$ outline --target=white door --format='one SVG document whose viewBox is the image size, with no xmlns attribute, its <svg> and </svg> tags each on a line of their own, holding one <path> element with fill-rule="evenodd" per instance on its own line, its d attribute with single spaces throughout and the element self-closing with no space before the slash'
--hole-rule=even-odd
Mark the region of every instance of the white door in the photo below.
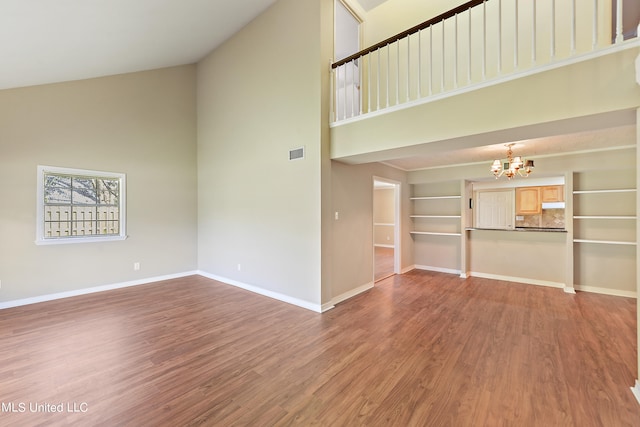
<svg viewBox="0 0 640 427">
<path fill-rule="evenodd" d="M 476 192 L 476 223 L 475 227 L 480 228 L 503 229 L 512 229 L 514 226 L 514 189 L 508 189 L 506 190 L 480 191 Z"/>
</svg>

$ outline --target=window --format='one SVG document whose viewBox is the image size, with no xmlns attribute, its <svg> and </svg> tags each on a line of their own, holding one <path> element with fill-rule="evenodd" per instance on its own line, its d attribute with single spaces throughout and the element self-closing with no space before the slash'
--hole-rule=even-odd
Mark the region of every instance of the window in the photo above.
<svg viewBox="0 0 640 427">
<path fill-rule="evenodd" d="M 91 242 L 111 240 L 122 240 L 126 238 L 125 227 L 125 174 L 42 166 L 38 166 L 38 170 L 36 244 L 52 244 L 82 242 Z"/>
</svg>

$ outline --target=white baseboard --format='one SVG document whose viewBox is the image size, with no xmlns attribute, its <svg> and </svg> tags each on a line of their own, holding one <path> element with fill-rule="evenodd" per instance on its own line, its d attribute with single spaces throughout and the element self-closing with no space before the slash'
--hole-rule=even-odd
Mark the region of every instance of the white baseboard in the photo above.
<svg viewBox="0 0 640 427">
<path fill-rule="evenodd" d="M 414 268 L 416 269 L 423 270 L 453 274 L 460 275 L 461 271 L 459 270 L 447 268 L 438 267 L 421 265 L 415 265 Z"/>
<path fill-rule="evenodd" d="M 478 272 L 470 272 L 469 275 L 475 277 L 485 278 L 495 280 L 505 281 L 526 284 L 531 284 L 533 285 L 551 287 L 564 289 L 566 288 L 564 283 L 555 282 L 543 280 L 534 279 L 518 277 L 501 275 L 490 274 Z"/>
<path fill-rule="evenodd" d="M 618 296 L 632 298 L 637 298 L 637 292 L 611 289 L 607 288 L 597 287 L 588 286 L 574 285 L 575 290 L 585 292 L 595 293 L 609 295 L 614 296 Z"/>
<path fill-rule="evenodd" d="M 638 401 L 640 404 L 640 381 L 636 379 L 635 386 L 630 388 L 635 397 Z"/>
<path fill-rule="evenodd" d="M 276 292 L 270 291 L 257 286 L 248 284 L 202 271 L 198 271 L 197 274 L 211 279 L 249 291 L 254 293 L 284 302 L 317 312 L 321 313 L 334 307 L 329 304 L 322 305 L 313 303 Z"/>
<path fill-rule="evenodd" d="M 44 295 L 22 299 L 3 302 L 0 302 L 0 310 L 15 307 L 33 304 L 43 302 L 66 298 L 94 293 L 141 285 L 160 281 L 174 279 L 199 274 L 195 271 L 187 272 L 148 278 L 125 282 L 94 287 Z"/>
<path fill-rule="evenodd" d="M 403 270 L 402 268 L 400 274 L 404 274 L 412 270 L 416 269 L 416 266 L 414 265 L 410 265 L 412 266 L 405 267 Z"/>
<path fill-rule="evenodd" d="M 330 301 L 333 305 L 337 304 L 369 290 L 374 287 L 374 283 L 371 282 L 351 290 L 335 297 Z"/>
</svg>

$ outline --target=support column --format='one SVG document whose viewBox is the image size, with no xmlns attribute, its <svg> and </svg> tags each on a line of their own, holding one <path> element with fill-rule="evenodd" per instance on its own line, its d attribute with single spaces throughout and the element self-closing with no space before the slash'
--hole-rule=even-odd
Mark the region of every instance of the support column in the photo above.
<svg viewBox="0 0 640 427">
<path fill-rule="evenodd" d="M 636 110 L 636 189 L 640 189 L 640 173 L 637 172 L 638 166 L 640 163 L 640 128 L 638 125 L 640 122 L 640 108 Z M 636 247 L 636 292 L 640 297 L 640 248 Z M 640 352 L 638 352 L 638 366 L 637 377 L 635 385 L 631 390 L 640 404 L 640 376 Z M 637 333 L 637 343 L 640 343 L 640 326 L 638 323 L 638 319 L 640 319 L 640 304 L 637 304 L 637 319 L 636 323 Z M 640 242 L 640 220 L 636 219 L 636 242 Z M 640 212 L 640 198 L 636 192 L 636 217 Z M 640 55 L 636 61 L 637 71 L 640 63 Z M 640 77 L 638 80 L 638 84 L 640 84 Z"/>
<path fill-rule="evenodd" d="M 574 281 L 574 245 L 573 241 L 574 237 L 573 204 L 573 171 L 566 171 L 565 176 L 565 229 L 567 230 L 566 237 L 566 256 L 565 279 L 565 283 L 564 290 L 566 293 L 575 294 Z"/>
</svg>

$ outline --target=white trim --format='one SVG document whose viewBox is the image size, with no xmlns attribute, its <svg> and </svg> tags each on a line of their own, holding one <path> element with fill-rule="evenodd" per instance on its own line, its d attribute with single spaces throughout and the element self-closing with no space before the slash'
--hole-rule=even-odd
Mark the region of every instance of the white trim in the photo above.
<svg viewBox="0 0 640 427">
<path fill-rule="evenodd" d="M 35 245 L 55 245 L 64 244 L 87 243 L 111 241 L 121 241 L 127 239 L 126 228 L 126 174 L 122 173 L 58 167 L 53 166 L 37 165 L 36 214 L 36 234 Z M 44 223 L 45 210 L 44 203 L 44 177 L 45 173 L 61 174 L 88 177 L 111 178 L 119 180 L 119 235 L 113 235 L 70 236 L 57 238 L 45 238 Z"/>
<path fill-rule="evenodd" d="M 57 293 L 44 295 L 22 299 L 3 302 L 0 302 L 0 310 L 10 308 L 22 306 L 72 297 L 106 291 L 141 285 L 156 282 L 190 276 L 198 274 L 195 270 L 190 272 L 186 272 L 168 275 L 153 277 L 131 281 L 112 284 Z"/>
<path fill-rule="evenodd" d="M 393 249 L 396 247 L 394 245 L 380 244 L 374 244 L 374 247 L 388 248 Z"/>
<path fill-rule="evenodd" d="M 501 75 L 478 83 L 468 85 L 464 87 L 425 97 L 412 101 L 390 107 L 384 108 L 338 121 L 330 122 L 330 128 L 348 124 L 402 110 L 455 96 L 477 90 L 509 82 L 517 79 L 534 75 L 605 56 L 640 46 L 640 39 L 631 39 L 631 40 L 616 44 L 609 47 L 564 59 L 552 63 L 534 67 L 527 70 L 512 73 L 506 76 Z"/>
<path fill-rule="evenodd" d="M 495 280 L 512 282 L 526 284 L 558 288 L 565 289 L 566 287 L 564 283 L 550 281 L 519 277 L 512 276 L 500 275 L 477 272 L 470 272 L 469 274 L 470 276 Z"/>
<path fill-rule="evenodd" d="M 601 294 L 614 296 L 618 296 L 632 298 L 637 298 L 637 292 L 620 290 L 589 286 L 574 285 L 575 291 L 587 292 Z"/>
<path fill-rule="evenodd" d="M 638 403 L 640 403 L 640 381 L 636 380 L 635 385 L 634 387 L 631 387 L 631 390 L 636 399 L 637 399 Z"/>
<path fill-rule="evenodd" d="M 198 271 L 198 274 L 216 281 L 240 288 L 254 293 L 274 299 L 294 305 L 313 311 L 320 313 L 334 307 L 313 303 L 276 292 L 270 291 L 257 286 L 245 283 L 213 274 L 202 271 Z"/>
<path fill-rule="evenodd" d="M 363 285 L 332 298 L 331 302 L 332 306 L 338 304 L 348 299 L 352 298 L 373 288 L 374 288 L 374 284 L 371 282 Z"/>
<path fill-rule="evenodd" d="M 432 271 L 437 272 L 452 274 L 460 275 L 462 271 L 454 269 L 422 265 L 415 265 L 414 268 L 420 270 Z"/>
<path fill-rule="evenodd" d="M 400 274 L 404 274 L 409 272 L 415 269 L 417 269 L 416 265 L 411 265 L 401 270 Z"/>
</svg>

